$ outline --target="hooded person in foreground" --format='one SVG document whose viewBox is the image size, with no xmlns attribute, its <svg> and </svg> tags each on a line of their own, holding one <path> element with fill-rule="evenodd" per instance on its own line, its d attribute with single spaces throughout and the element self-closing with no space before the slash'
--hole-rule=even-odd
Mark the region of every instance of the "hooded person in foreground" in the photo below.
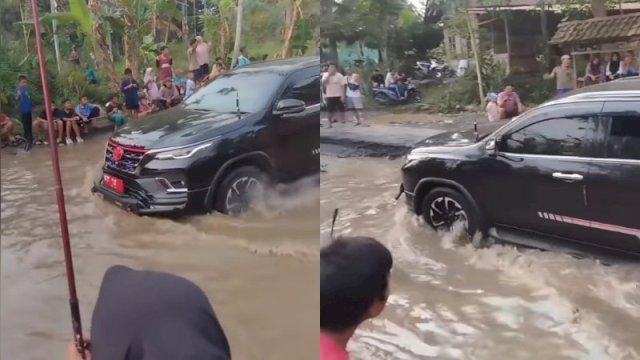
<svg viewBox="0 0 640 360">
<path fill-rule="evenodd" d="M 215 313 L 204 292 L 195 284 L 183 278 L 165 273 L 150 271 L 138 271 L 122 266 L 114 266 L 106 271 L 92 317 L 90 345 L 86 360 L 231 360 L 229 344 Z M 82 359 L 71 345 L 68 359 Z"/>
</svg>

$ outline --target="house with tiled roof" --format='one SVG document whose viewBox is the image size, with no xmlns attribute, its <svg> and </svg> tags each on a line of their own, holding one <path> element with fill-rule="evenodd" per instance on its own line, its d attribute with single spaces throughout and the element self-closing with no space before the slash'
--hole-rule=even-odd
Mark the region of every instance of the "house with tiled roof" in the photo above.
<svg viewBox="0 0 640 360">
<path fill-rule="evenodd" d="M 530 73 L 538 72 L 546 64 L 554 64 L 565 50 L 566 46 L 560 46 L 560 36 L 568 36 L 575 40 L 577 33 L 583 33 L 585 28 L 578 24 L 583 22 L 573 22 L 569 25 L 563 22 L 563 15 L 560 7 L 550 0 L 471 0 L 469 10 L 474 16 L 481 39 L 480 44 L 484 50 L 492 50 L 497 60 L 504 64 L 508 71 L 515 74 Z M 448 56 L 453 59 L 470 58 L 469 49 L 464 37 L 446 34 L 445 39 Z M 640 1 L 623 0 L 614 8 L 610 8 L 608 18 L 623 13 L 632 13 L 640 11 Z M 597 32 L 603 29 L 610 29 L 601 22 L 595 21 L 587 25 L 589 30 Z M 630 17 L 629 23 L 638 20 L 634 17 Z"/>
</svg>

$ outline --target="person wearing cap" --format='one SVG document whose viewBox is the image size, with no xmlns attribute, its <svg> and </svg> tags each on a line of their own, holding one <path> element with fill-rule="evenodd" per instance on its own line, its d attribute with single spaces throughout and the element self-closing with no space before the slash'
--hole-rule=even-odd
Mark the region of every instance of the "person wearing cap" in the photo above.
<svg viewBox="0 0 640 360">
<path fill-rule="evenodd" d="M 556 96 L 560 96 L 566 93 L 571 91 L 575 88 L 574 81 L 574 77 L 571 57 L 568 55 L 563 55 L 561 58 L 561 63 L 558 67 L 557 65 L 547 77 L 556 79 Z"/>
<path fill-rule="evenodd" d="M 486 108 L 487 116 L 490 122 L 498 121 L 502 118 L 501 114 L 501 110 L 497 103 L 498 98 L 498 94 L 492 92 L 487 95 L 487 97 L 488 103 Z"/>
</svg>

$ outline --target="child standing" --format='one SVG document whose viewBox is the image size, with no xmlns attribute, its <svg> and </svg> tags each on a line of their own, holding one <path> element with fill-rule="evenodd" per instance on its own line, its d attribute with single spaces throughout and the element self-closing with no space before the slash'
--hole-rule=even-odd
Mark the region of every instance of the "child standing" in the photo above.
<svg viewBox="0 0 640 360">
<path fill-rule="evenodd" d="M 127 110 L 129 116 L 133 119 L 137 119 L 137 115 L 139 107 L 139 97 L 138 92 L 139 86 L 137 82 L 133 77 L 131 69 L 127 68 L 124 73 L 125 77 L 121 84 L 121 91 L 123 92 L 125 99 L 125 106 Z"/>
<path fill-rule="evenodd" d="M 33 121 L 32 117 L 33 105 L 26 76 L 21 75 L 19 78 L 19 87 L 16 93 L 16 99 L 19 103 L 21 115 L 21 120 L 23 128 L 25 140 L 25 150 L 30 151 L 33 145 L 32 122 Z"/>
</svg>

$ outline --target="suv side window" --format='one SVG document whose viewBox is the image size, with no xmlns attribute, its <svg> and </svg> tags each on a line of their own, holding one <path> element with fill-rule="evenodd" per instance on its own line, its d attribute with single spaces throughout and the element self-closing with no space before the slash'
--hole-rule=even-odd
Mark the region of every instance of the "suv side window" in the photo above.
<svg viewBox="0 0 640 360">
<path fill-rule="evenodd" d="M 315 105 L 320 103 L 320 91 L 321 81 L 320 74 L 296 80 L 287 88 L 282 98 L 294 99 L 304 101 L 307 106 Z"/>
<path fill-rule="evenodd" d="M 610 117 L 611 121 L 611 125 L 607 145 L 607 158 L 625 159 L 640 160 L 640 114 L 630 114 L 628 115 L 615 115 Z"/>
<path fill-rule="evenodd" d="M 590 117 L 584 116 L 582 117 L 567 117 L 547 119 L 530 125 L 505 136 L 504 140 L 501 144 L 501 151 L 520 154 L 562 156 L 582 156 L 584 152 L 584 148 L 586 144 L 586 139 L 592 120 Z"/>
</svg>

